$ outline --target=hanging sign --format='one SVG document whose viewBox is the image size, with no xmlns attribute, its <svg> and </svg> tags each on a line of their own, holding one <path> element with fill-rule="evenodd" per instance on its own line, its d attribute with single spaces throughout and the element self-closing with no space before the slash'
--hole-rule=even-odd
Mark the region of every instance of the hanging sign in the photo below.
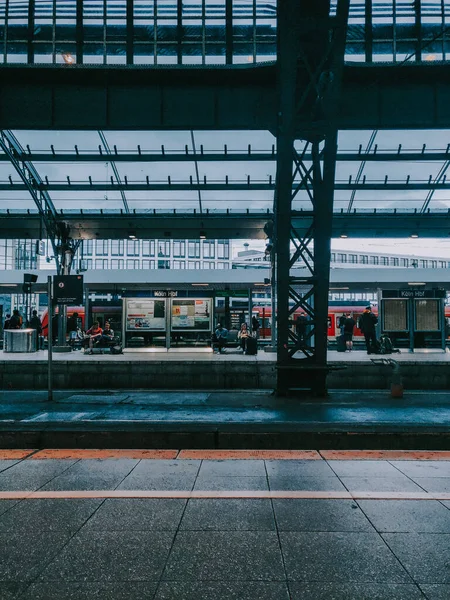
<svg viewBox="0 0 450 600">
<path fill-rule="evenodd" d="M 62 276 L 53 276 L 53 299 L 56 304 L 79 305 L 83 303 L 83 276 L 79 275 L 66 275 Z"/>
</svg>

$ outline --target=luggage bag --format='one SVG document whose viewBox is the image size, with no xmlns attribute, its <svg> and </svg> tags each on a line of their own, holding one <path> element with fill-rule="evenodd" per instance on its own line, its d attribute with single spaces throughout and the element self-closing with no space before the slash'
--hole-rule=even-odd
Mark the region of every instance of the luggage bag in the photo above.
<svg viewBox="0 0 450 600">
<path fill-rule="evenodd" d="M 256 355 L 257 353 L 257 342 L 256 338 L 250 336 L 250 337 L 247 338 L 246 343 L 246 353 L 249 355 Z"/>
<path fill-rule="evenodd" d="M 337 351 L 340 352 L 345 352 L 346 350 L 346 344 L 344 335 L 341 335 L 336 338 L 337 346 Z"/>
</svg>

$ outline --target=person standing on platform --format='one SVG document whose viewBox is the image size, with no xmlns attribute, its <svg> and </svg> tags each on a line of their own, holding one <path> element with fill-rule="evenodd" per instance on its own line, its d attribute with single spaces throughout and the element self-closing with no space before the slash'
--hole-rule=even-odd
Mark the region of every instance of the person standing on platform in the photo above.
<svg viewBox="0 0 450 600">
<path fill-rule="evenodd" d="M 346 344 L 346 348 L 350 353 L 353 348 L 353 336 L 354 328 L 356 324 L 355 320 L 352 318 L 350 313 L 347 313 L 344 324 L 344 337 Z"/>
<path fill-rule="evenodd" d="M 8 312 L 8 314 L 6 314 L 6 320 L 5 318 L 3 329 L 5 330 L 10 329 L 10 324 L 11 316 Z"/>
<path fill-rule="evenodd" d="M 216 344 L 218 348 L 218 354 L 222 353 L 223 348 L 226 346 L 228 334 L 228 330 L 219 323 L 215 332 L 216 340 Z"/>
<path fill-rule="evenodd" d="M 259 334 L 260 324 L 258 318 L 254 315 L 252 318 L 252 330 L 253 336 L 257 339 L 259 339 Z"/>
<path fill-rule="evenodd" d="M 9 329 L 21 329 L 23 323 L 23 319 L 18 309 L 14 309 L 13 314 L 13 315 L 10 320 Z"/>
<path fill-rule="evenodd" d="M 365 338 L 366 346 L 368 354 L 376 353 L 377 344 L 376 331 L 375 327 L 378 322 L 378 318 L 373 314 L 371 310 L 371 306 L 369 304 L 364 311 L 359 320 L 359 327 L 363 334 Z"/>
<path fill-rule="evenodd" d="M 36 332 L 36 350 L 39 350 L 41 347 L 41 340 L 42 326 L 40 318 L 39 318 L 36 310 L 32 310 L 32 316 L 29 322 L 29 326 L 30 328 L 35 330 Z"/>
</svg>

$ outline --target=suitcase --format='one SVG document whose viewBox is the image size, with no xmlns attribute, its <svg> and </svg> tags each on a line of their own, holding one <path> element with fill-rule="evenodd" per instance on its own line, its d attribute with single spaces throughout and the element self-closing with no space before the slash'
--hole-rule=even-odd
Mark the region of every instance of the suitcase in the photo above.
<svg viewBox="0 0 450 600">
<path fill-rule="evenodd" d="M 340 352 L 345 352 L 346 350 L 346 346 L 345 337 L 342 335 L 341 335 L 336 338 L 337 346 L 337 351 Z"/>
<path fill-rule="evenodd" d="M 250 336 L 250 337 L 247 338 L 246 343 L 246 351 L 247 355 L 256 355 L 257 353 L 257 342 L 256 338 Z"/>
</svg>

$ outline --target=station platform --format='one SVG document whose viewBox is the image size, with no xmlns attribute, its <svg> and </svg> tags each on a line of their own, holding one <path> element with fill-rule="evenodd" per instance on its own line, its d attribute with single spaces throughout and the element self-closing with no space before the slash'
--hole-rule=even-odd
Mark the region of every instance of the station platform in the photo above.
<svg viewBox="0 0 450 600">
<path fill-rule="evenodd" d="M 302 452 L 254 451 L 228 453 L 200 450 L 112 451 L 27 449 L 0 451 L 0 599 L 5 600 L 255 600 L 445 600 L 450 597 L 450 453 L 306 451 Z"/>
<path fill-rule="evenodd" d="M 222 356 L 203 349 L 203 351 L 182 352 L 178 351 L 159 352 L 127 351 L 122 355 L 99 354 L 85 355 L 80 351 L 54 354 L 54 389 L 132 389 L 199 390 L 274 389 L 276 377 L 275 353 L 260 351 L 257 356 L 244 356 L 236 350 L 227 350 Z M 329 365 L 338 369 L 329 373 L 328 384 L 330 389 L 390 389 L 391 368 L 372 364 L 371 358 L 380 359 L 363 351 L 344 353 L 329 351 Z M 428 390 L 441 390 L 450 389 L 450 353 L 441 351 L 394 354 L 384 357 L 399 361 L 405 389 Z M 0 352 L 0 389 L 47 389 L 47 351 L 27 354 L 15 354 Z"/>
</svg>

